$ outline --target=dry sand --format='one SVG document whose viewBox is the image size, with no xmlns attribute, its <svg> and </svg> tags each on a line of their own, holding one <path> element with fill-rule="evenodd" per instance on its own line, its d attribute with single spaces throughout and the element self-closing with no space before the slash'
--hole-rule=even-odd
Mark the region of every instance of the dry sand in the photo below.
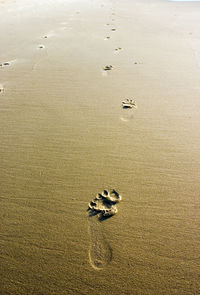
<svg viewBox="0 0 200 295">
<path fill-rule="evenodd" d="M 200 2 L 170 2 L 166 0 L 95 0 L 63 1 L 9 0 L 0 2 L 0 101 L 0 181 L 1 218 L 0 295 L 96 294 L 167 295 L 189 295 L 200 294 L 200 211 L 199 207 L 200 175 L 200 26 Z M 87 204 L 102 190 L 115 188 L 124 198 L 118 206 L 118 214 L 101 222 L 94 216 L 88 219 Z M 122 109 L 121 104 L 125 98 L 135 98 L 138 109 Z M 103 68 L 111 65 L 111 71 Z"/>
</svg>

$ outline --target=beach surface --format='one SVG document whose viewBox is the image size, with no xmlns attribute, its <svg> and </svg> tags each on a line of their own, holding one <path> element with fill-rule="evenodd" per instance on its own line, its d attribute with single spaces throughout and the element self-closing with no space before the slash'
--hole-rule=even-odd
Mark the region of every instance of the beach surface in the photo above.
<svg viewBox="0 0 200 295">
<path fill-rule="evenodd" d="M 200 181 L 200 3 L 162 0 L 89 0 L 58 1 L 46 0 L 0 0 L 0 165 L 0 249 L 0 295 L 69 295 L 73 294 L 104 295 L 189 295 L 200 294 Z M 95 200 L 95 196 L 105 190 L 111 193 L 113 189 L 122 196 L 119 203 L 106 203 L 107 210 L 112 209 L 113 217 L 99 219 L 99 212 L 90 215 L 87 210 L 89 202 L 98 202 L 98 210 L 104 210 L 105 199 Z M 122 109 L 122 102 L 128 98 L 135 100 L 137 107 Z"/>
</svg>

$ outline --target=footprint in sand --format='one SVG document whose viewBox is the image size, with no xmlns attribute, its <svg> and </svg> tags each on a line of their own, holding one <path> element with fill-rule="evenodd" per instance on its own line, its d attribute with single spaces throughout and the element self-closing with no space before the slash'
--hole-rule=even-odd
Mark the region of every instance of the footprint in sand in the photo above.
<svg viewBox="0 0 200 295">
<path fill-rule="evenodd" d="M 110 192 L 105 189 L 102 193 L 97 195 L 88 205 L 88 229 L 90 237 L 89 256 L 89 261 L 92 267 L 96 270 L 101 270 L 112 261 L 112 249 L 107 240 L 103 228 L 102 221 L 109 218 L 117 213 L 117 209 L 116 204 L 120 202 L 122 198 L 114 189 Z"/>
<path fill-rule="evenodd" d="M 42 38 L 40 39 L 47 39 L 55 36 L 56 34 L 57 33 L 53 30 L 48 32 L 44 35 L 40 37 Z M 62 24 L 61 22 L 60 24 Z"/>
<path fill-rule="evenodd" d="M 134 62 L 135 65 L 139 64 L 143 64 L 143 62 Z"/>
<path fill-rule="evenodd" d="M 121 111 L 120 118 L 121 121 L 127 123 L 125 122 L 129 122 L 129 121 L 134 119 L 134 115 L 131 109 L 127 109 L 125 114 L 124 111 L 122 113 Z"/>
<path fill-rule="evenodd" d="M 0 83 L 0 94 L 4 92 L 4 88 Z"/>
<path fill-rule="evenodd" d="M 89 256 L 89 261 L 91 266 L 96 270 L 100 270 L 102 269 L 111 262 L 112 258 L 112 249 L 107 241 L 103 230 L 102 225 L 98 220 L 96 216 L 94 216 L 88 218 L 88 222 L 89 226 L 88 228 L 90 237 Z"/>
<path fill-rule="evenodd" d="M 9 68 L 9 67 L 14 65 L 15 64 L 19 61 L 18 59 L 15 59 L 11 60 L 0 63 L 0 68 Z"/>
<path fill-rule="evenodd" d="M 122 103 L 122 109 L 120 117 L 120 120 L 124 122 L 127 122 L 134 118 L 133 109 L 137 109 L 137 105 L 135 100 L 131 99 L 125 99 Z"/>
<path fill-rule="evenodd" d="M 45 47 L 45 46 L 41 44 L 41 45 L 38 46 L 38 49 L 44 49 Z"/>
<path fill-rule="evenodd" d="M 4 63 L 0 63 L 0 67 L 3 67 L 1 68 L 9 66 L 12 64 L 9 62 L 2 62 Z"/>
<path fill-rule="evenodd" d="M 129 98 L 125 99 L 122 103 L 122 108 L 124 109 L 128 109 L 137 108 L 137 105 L 135 100 L 131 99 L 127 99 Z"/>
<path fill-rule="evenodd" d="M 108 65 L 104 66 L 103 70 L 104 68 L 104 71 L 109 71 L 113 69 L 113 66 L 111 65 Z"/>
<path fill-rule="evenodd" d="M 117 54 L 124 49 L 120 47 L 119 47 L 114 49 L 114 53 Z"/>
<path fill-rule="evenodd" d="M 102 72 L 102 76 L 108 76 L 108 72 L 112 70 L 113 68 L 113 66 L 111 65 L 106 65 L 105 67 L 104 65 Z"/>
</svg>

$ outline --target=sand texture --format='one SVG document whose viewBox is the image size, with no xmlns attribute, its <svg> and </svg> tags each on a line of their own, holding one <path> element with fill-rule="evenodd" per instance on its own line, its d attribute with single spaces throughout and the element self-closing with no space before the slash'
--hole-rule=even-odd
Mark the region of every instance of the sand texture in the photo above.
<svg viewBox="0 0 200 295">
<path fill-rule="evenodd" d="M 200 178 L 200 2 L 156 0 L 40 0 L 0 0 L 0 219 L 0 295 L 147 295 L 200 295 L 200 208 L 199 204 Z"/>
</svg>

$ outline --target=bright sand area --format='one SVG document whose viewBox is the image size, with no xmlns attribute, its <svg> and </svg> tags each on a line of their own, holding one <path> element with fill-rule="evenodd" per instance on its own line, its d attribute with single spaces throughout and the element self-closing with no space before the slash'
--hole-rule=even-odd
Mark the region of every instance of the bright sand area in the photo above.
<svg viewBox="0 0 200 295">
<path fill-rule="evenodd" d="M 200 2 L 176 2 L 161 0 L 125 0 L 39 1 L 33 0 L 11 1 L 0 1 L 0 34 L 1 38 L 0 55 L 0 179 L 1 221 L 0 294 L 40 295 L 59 294 L 82 294 L 181 295 L 200 294 L 200 218 L 199 202 L 200 180 L 200 35 Z M 89 202 L 105 189 L 115 189 L 122 197 L 122 201 L 117 205 L 118 213 L 113 217 L 100 221 L 94 216 L 88 218 L 87 207 Z M 121 104 L 125 98 L 135 99 L 138 109 L 122 109 Z M 103 68 L 111 65 L 111 71 Z"/>
</svg>

